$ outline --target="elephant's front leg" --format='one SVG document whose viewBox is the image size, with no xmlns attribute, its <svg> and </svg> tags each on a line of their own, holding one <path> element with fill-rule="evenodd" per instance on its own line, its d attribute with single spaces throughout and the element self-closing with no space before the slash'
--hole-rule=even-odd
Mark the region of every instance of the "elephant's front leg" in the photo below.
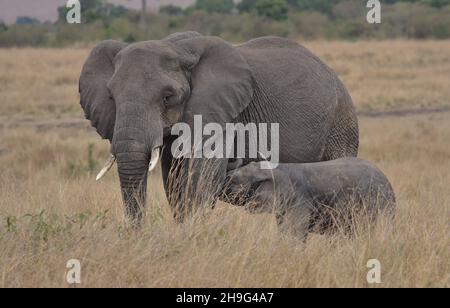
<svg viewBox="0 0 450 308">
<path fill-rule="evenodd" d="M 208 207 L 214 207 L 222 190 L 226 175 L 227 159 L 174 159 L 170 152 L 165 150 L 161 160 L 163 180 L 167 198 L 170 205 L 173 211 L 175 220 L 182 223 L 186 216 L 193 214 L 196 210 Z"/>
</svg>

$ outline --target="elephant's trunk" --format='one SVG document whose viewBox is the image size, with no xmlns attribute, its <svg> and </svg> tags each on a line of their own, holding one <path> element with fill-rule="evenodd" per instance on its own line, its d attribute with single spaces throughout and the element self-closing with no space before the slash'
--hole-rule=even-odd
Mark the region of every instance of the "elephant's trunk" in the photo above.
<svg viewBox="0 0 450 308">
<path fill-rule="evenodd" d="M 146 189 L 148 172 L 155 167 L 157 158 L 159 158 L 159 150 L 162 145 L 162 129 L 160 125 L 161 120 L 143 112 L 138 115 L 129 113 L 125 118 L 118 117 L 116 124 L 112 150 L 117 160 L 118 172 L 120 180 L 121 190 L 126 213 L 132 224 L 138 227 L 141 222 L 146 201 Z M 159 116 L 159 113 L 152 114 Z M 135 107 L 130 109 L 140 109 Z"/>
<path fill-rule="evenodd" d="M 146 192 L 149 156 L 146 152 L 125 152 L 116 154 L 122 195 L 126 213 L 132 224 L 138 226 L 142 220 L 143 210 L 146 200 Z"/>
<path fill-rule="evenodd" d="M 117 154 L 118 170 L 122 194 L 123 199 L 127 216 L 130 218 L 133 225 L 138 226 L 142 219 L 142 215 L 146 200 L 146 190 L 148 173 L 152 171 L 158 162 L 160 151 L 159 147 L 152 150 L 150 161 L 147 153 L 143 152 L 121 153 Z"/>
</svg>

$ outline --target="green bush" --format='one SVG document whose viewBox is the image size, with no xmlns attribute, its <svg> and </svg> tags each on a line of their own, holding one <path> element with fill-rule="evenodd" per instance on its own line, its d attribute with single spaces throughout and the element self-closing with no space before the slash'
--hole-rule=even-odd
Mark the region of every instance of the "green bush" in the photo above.
<svg viewBox="0 0 450 308">
<path fill-rule="evenodd" d="M 233 10 L 234 6 L 234 4 L 233 0 L 197 0 L 195 6 L 196 9 L 206 11 L 210 13 L 229 13 Z"/>
<path fill-rule="evenodd" d="M 430 38 L 434 38 L 441 39 L 450 38 L 449 34 L 450 30 L 450 6 L 438 9 L 422 4 L 415 4 L 399 3 L 388 8 L 383 16 L 383 21 L 381 25 L 384 32 L 390 37 L 402 37 L 419 39 Z"/>
<path fill-rule="evenodd" d="M 159 13 L 162 14 L 179 16 L 183 14 L 183 9 L 177 6 L 173 5 L 164 5 L 159 8 Z"/>
<path fill-rule="evenodd" d="M 44 25 L 13 25 L 9 27 L 0 27 L 0 47 L 19 46 L 17 47 L 30 46 L 44 46 L 48 44 L 48 39 L 51 32 L 51 27 Z"/>
<path fill-rule="evenodd" d="M 259 16 L 262 16 L 267 17 L 274 20 L 286 20 L 287 18 L 288 8 L 287 4 L 285 0 L 260 0 L 256 2 L 256 4 L 255 8 Z"/>
<path fill-rule="evenodd" d="M 240 13 L 249 13 L 254 12 L 257 10 L 255 9 L 257 2 L 260 0 L 243 0 L 237 4 L 237 8 Z"/>
<path fill-rule="evenodd" d="M 439 8 L 450 5 L 450 0 L 423 0 L 421 1 L 425 4 L 431 5 L 430 6 Z"/>
<path fill-rule="evenodd" d="M 140 25 L 140 12 L 109 4 L 100 0 L 82 0 L 82 24 L 67 24 L 65 17 L 66 7 L 59 8 L 60 17 L 57 23 L 40 23 L 25 17 L 18 20 L 20 24 L 8 25 L 0 22 L 0 47 L 17 46 L 65 46 L 80 42 L 95 42 L 105 39 L 116 39 L 128 42 L 161 38 L 173 32 L 191 30 L 197 31 L 206 35 L 217 35 L 234 42 L 239 42 L 263 35 L 275 35 L 297 39 L 315 39 L 324 38 L 352 40 L 362 38 L 387 39 L 391 38 L 438 39 L 450 39 L 450 0 L 383 0 L 382 24 L 368 24 L 366 20 L 367 9 L 363 0 L 244 0 L 235 7 L 232 0 L 198 0 L 195 5 L 184 9 L 169 5 L 161 7 L 160 14 L 147 14 L 145 18 L 146 28 Z"/>
<path fill-rule="evenodd" d="M 321 13 L 317 12 L 294 12 L 289 14 L 289 19 L 291 23 L 291 27 L 290 36 L 294 38 L 315 39 L 325 37 L 327 29 L 329 26 L 330 22 L 327 16 Z"/>
<path fill-rule="evenodd" d="M 324 14 L 331 15 L 332 11 L 334 5 L 340 2 L 339 0 L 287 0 L 287 1 L 291 6 L 296 8 L 301 11 L 316 11 L 320 12 Z"/>
<path fill-rule="evenodd" d="M 103 21 L 125 16 L 130 11 L 123 6 L 119 6 L 107 3 L 102 0 L 80 0 L 81 8 L 81 13 L 82 23 L 88 23 L 98 21 L 100 20 Z M 58 7 L 58 19 L 60 23 L 65 23 L 67 12 L 71 9 L 64 6 Z"/>
<path fill-rule="evenodd" d="M 16 24 L 19 25 L 35 25 L 40 24 L 40 21 L 38 19 L 26 16 L 20 16 L 16 18 Z"/>
</svg>

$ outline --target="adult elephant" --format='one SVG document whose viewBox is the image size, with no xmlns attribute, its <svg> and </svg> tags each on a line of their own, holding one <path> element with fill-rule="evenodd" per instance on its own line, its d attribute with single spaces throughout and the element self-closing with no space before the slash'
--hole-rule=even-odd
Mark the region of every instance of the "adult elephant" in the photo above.
<svg viewBox="0 0 450 308">
<path fill-rule="evenodd" d="M 141 207 L 145 202 L 148 170 L 153 168 L 161 154 L 162 173 L 167 195 L 176 217 L 181 218 L 181 212 L 194 202 L 215 201 L 225 178 L 227 165 L 227 159 L 174 159 L 171 152 L 171 145 L 175 138 L 170 132 L 174 123 L 183 122 L 192 126 L 194 115 L 202 115 L 204 123 L 280 123 L 279 156 L 280 162 L 312 162 L 357 155 L 359 138 L 357 120 L 351 98 L 336 74 L 317 57 L 305 48 L 291 40 L 275 37 L 262 37 L 234 46 L 217 37 L 205 36 L 190 31 L 171 35 L 162 40 L 133 43 L 128 45 L 117 41 L 103 41 L 92 50 L 82 69 L 79 86 L 81 105 L 86 115 L 101 137 L 111 142 L 111 156 L 101 175 L 117 160 L 118 170 L 125 209 L 132 221 L 138 224 L 143 216 Z M 205 179 L 205 171 L 210 185 L 199 185 L 201 179 Z M 169 185 L 175 181 L 179 185 Z"/>
</svg>

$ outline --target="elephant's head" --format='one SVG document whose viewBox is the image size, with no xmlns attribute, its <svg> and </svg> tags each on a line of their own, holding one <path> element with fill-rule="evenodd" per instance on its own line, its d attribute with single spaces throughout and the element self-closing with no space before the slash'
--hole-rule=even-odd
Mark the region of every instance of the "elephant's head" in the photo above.
<svg viewBox="0 0 450 308">
<path fill-rule="evenodd" d="M 128 45 L 117 41 L 105 41 L 98 44 L 92 51 L 84 65 L 80 79 L 80 100 L 86 116 L 102 138 L 107 139 L 111 142 L 111 157 L 101 175 L 117 160 L 118 169 L 122 193 L 127 213 L 134 222 L 139 222 L 142 215 L 140 207 L 145 205 L 147 172 L 153 169 L 159 157 L 164 138 L 169 135 L 171 126 L 180 121 L 192 125 L 194 115 L 203 115 L 203 123 L 212 122 L 223 123 L 232 121 L 252 100 L 253 82 L 249 66 L 240 54 L 231 45 L 219 38 L 202 36 L 194 32 L 186 32 L 172 35 L 162 40 L 141 42 Z"/>
<path fill-rule="evenodd" d="M 229 202 L 235 205 L 244 206 L 252 212 L 271 212 L 274 201 L 276 191 L 275 187 L 274 174 L 272 170 L 262 170 L 260 164 L 261 163 L 254 162 L 244 166 L 228 172 L 227 177 L 226 194 Z"/>
<path fill-rule="evenodd" d="M 257 213 L 270 213 L 278 207 L 290 201 L 294 194 L 293 186 L 289 178 L 283 173 L 276 169 L 272 170 L 262 169 L 260 162 L 253 162 L 247 165 L 231 171 L 227 172 L 227 193 L 228 201 L 236 205 L 245 206 L 250 212 Z"/>
</svg>

